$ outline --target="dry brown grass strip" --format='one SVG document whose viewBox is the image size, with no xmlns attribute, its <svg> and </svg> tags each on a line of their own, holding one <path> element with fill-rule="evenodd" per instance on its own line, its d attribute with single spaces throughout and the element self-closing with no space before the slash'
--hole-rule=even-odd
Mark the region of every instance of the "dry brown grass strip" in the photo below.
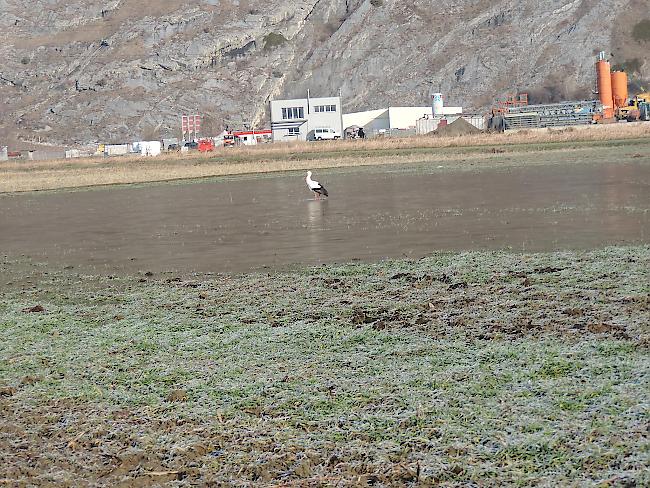
<svg viewBox="0 0 650 488">
<path fill-rule="evenodd" d="M 32 166 L 28 171 L 21 170 L 1 172 L 0 192 L 15 192 L 121 184 L 152 182 L 234 175 L 254 174 L 313 169 L 415 163 L 424 161 L 423 155 L 408 155 L 384 157 L 347 157 L 304 160 L 295 160 L 283 159 L 271 161 L 254 161 L 232 163 L 212 162 L 205 161 L 200 164 L 192 164 L 193 161 L 138 159 L 129 159 L 109 166 L 86 164 L 75 167 Z M 458 156 L 449 155 L 445 156 L 440 155 L 428 160 L 439 162 L 457 160 Z M 486 159 L 493 155 L 485 153 L 464 157 L 473 160 Z"/>
<path fill-rule="evenodd" d="M 220 148 L 210 154 L 166 154 L 156 158 L 146 158 L 137 156 L 116 158 L 86 158 L 51 161 L 11 161 L 0 164 L 0 193 L 148 182 L 311 169 L 444 161 L 474 161 L 495 157 L 488 150 L 461 154 L 443 153 L 411 154 L 408 149 L 481 147 L 486 146 L 509 146 L 508 154 L 533 152 L 537 149 L 526 145 L 613 140 L 636 139 L 650 136 L 650 123 L 616 124 L 565 129 L 525 131 L 501 134 L 482 134 L 454 137 L 421 136 L 417 137 L 335 141 L 324 143 L 295 143 L 233 148 Z M 403 154 L 382 154 L 382 151 L 396 151 L 405 150 Z"/>
</svg>

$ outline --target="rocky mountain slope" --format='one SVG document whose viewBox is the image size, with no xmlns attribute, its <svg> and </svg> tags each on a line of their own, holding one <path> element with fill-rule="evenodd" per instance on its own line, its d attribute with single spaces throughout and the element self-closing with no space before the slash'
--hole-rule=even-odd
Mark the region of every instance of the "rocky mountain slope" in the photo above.
<svg viewBox="0 0 650 488">
<path fill-rule="evenodd" d="M 650 16 L 650 0 L 269 0 L 265 2 L 237 0 L 0 0 L 0 138 L 22 145 L 41 140 L 54 144 L 81 144 L 94 141 L 116 141 L 178 134 L 181 113 L 201 113 L 207 133 L 245 124 L 266 127 L 268 99 L 304 95 L 309 88 L 313 96 L 342 94 L 346 111 L 370 109 L 390 105 L 428 104 L 430 91 L 443 91 L 450 104 L 485 110 L 495 97 L 516 90 L 528 90 L 539 100 L 592 97 L 595 54 L 599 49 L 614 53 L 614 63 L 625 64 L 638 84 L 650 79 L 650 40 L 631 34 L 634 21 Z"/>
</svg>

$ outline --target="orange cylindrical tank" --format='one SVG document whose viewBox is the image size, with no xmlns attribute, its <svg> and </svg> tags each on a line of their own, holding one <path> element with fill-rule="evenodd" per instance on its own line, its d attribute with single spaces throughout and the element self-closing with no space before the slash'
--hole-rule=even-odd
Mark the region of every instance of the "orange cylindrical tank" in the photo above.
<svg viewBox="0 0 650 488">
<path fill-rule="evenodd" d="M 627 74 L 622 71 L 615 71 L 611 73 L 611 83 L 612 93 L 614 108 L 622 107 L 627 105 L 628 93 L 628 83 Z"/>
<path fill-rule="evenodd" d="M 609 118 L 613 117 L 613 102 L 612 87 L 611 68 L 609 62 L 602 59 L 596 63 L 599 98 L 603 106 L 603 112 L 604 118 Z"/>
</svg>

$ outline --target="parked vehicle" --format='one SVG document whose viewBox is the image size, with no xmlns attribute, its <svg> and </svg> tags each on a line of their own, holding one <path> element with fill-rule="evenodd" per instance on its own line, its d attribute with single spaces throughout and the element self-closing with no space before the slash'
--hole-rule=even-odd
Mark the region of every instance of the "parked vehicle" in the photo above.
<svg viewBox="0 0 650 488">
<path fill-rule="evenodd" d="M 646 121 L 650 121 L 650 102 L 644 102 L 640 104 L 639 103 L 640 115 L 640 116 L 639 120 Z"/>
<path fill-rule="evenodd" d="M 233 147 L 236 145 L 236 141 L 237 137 L 233 134 L 224 134 L 223 143 L 224 147 Z"/>
<path fill-rule="evenodd" d="M 189 149 L 198 149 L 199 145 L 198 142 L 192 141 L 190 141 L 185 143 L 185 147 L 186 147 Z"/>
<path fill-rule="evenodd" d="M 200 139 L 198 143 L 198 150 L 201 152 L 209 152 L 213 151 L 215 147 L 214 143 L 212 139 Z"/>
<path fill-rule="evenodd" d="M 317 128 L 309 133 L 308 139 L 313 141 L 328 140 L 335 140 L 341 138 L 341 134 L 333 129 L 331 128 Z"/>
</svg>

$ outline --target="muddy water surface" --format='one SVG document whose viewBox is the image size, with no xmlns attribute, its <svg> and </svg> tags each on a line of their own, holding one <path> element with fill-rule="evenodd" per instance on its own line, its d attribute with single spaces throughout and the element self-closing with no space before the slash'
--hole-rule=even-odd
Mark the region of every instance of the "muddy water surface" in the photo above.
<svg viewBox="0 0 650 488">
<path fill-rule="evenodd" d="M 421 257 L 437 250 L 495 249 L 540 250 L 591 248 L 607 245 L 650 242 L 650 164 L 579 164 L 563 167 L 556 165 L 473 171 L 392 173 L 382 168 L 353 172 L 320 172 L 314 176 L 330 190 L 329 200 L 312 201 L 301 174 L 189 183 L 107 188 L 86 191 L 8 195 L 0 196 L 0 252 L 10 258 L 26 256 L 36 261 L 97 271 L 188 271 L 211 272 L 238 271 L 300 263 L 342 262 L 354 259 L 371 260 L 392 257 Z"/>
</svg>

